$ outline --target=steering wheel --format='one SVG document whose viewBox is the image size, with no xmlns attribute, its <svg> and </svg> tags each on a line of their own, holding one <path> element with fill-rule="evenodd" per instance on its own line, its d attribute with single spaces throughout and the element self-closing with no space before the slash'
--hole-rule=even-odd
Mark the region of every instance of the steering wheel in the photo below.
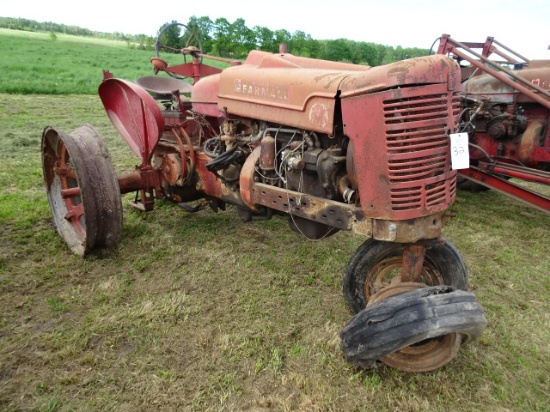
<svg viewBox="0 0 550 412">
<path fill-rule="evenodd" d="M 159 33 L 155 44 L 156 54 L 158 58 L 162 59 L 160 53 L 161 49 L 174 53 L 182 54 L 184 58 L 184 63 L 187 63 L 187 55 L 194 57 L 198 55 L 199 63 L 202 63 L 203 58 L 202 57 L 203 50 L 202 43 L 199 36 L 185 24 L 179 23 L 172 23 L 165 26 Z M 169 45 L 162 43 L 166 41 L 165 34 L 174 29 L 176 26 L 178 31 L 177 45 Z M 187 77 L 168 72 L 165 72 L 170 76 L 179 79 L 183 79 Z M 183 27 L 183 35 L 180 35 L 181 29 Z"/>
</svg>

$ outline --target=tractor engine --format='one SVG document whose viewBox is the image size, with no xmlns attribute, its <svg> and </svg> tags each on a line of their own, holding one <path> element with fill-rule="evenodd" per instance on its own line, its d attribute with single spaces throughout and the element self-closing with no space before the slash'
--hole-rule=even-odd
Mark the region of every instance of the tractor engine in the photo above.
<svg viewBox="0 0 550 412">
<path fill-rule="evenodd" d="M 248 156 L 255 150 L 260 155 L 254 170 L 253 181 L 274 187 L 327 199 L 354 204 L 355 193 L 346 177 L 346 140 L 341 136 L 331 138 L 325 134 L 302 130 L 279 124 L 275 124 L 244 118 L 228 118 L 221 127 L 222 133 L 204 142 L 204 152 L 214 160 L 205 165 L 208 170 L 215 173 L 229 193 L 235 194 L 239 192 L 240 177 L 243 165 Z M 311 238 L 317 238 L 338 232 L 333 228 L 315 223 L 295 216 L 290 222 L 291 228 Z M 238 209 L 242 221 L 248 221 L 254 218 L 270 217 L 273 212 L 280 213 L 270 208 L 256 208 L 254 213 L 245 206 Z M 238 198 L 233 198 L 232 203 L 240 202 Z"/>
<path fill-rule="evenodd" d="M 260 155 L 257 167 L 258 181 L 269 185 L 287 188 L 294 191 L 301 191 L 319 197 L 343 200 L 344 191 L 349 204 L 354 194 L 352 188 L 345 188 L 339 196 L 338 185 L 345 174 L 345 139 L 331 139 L 326 135 L 293 128 L 278 124 L 270 124 L 242 118 L 235 118 L 225 122 L 222 127 L 222 134 L 211 139 L 205 145 L 206 152 L 216 160 L 206 166 L 212 171 L 221 171 L 218 175 L 223 182 L 227 184 L 236 181 L 240 170 L 239 163 L 232 160 L 246 158 L 255 142 L 260 146 Z"/>
<path fill-rule="evenodd" d="M 248 220 L 281 212 L 292 214 L 291 227 L 311 237 L 324 237 L 350 225 L 349 208 L 333 206 L 331 213 L 314 214 L 301 208 L 301 214 L 293 215 L 300 207 L 278 200 L 289 191 L 336 202 L 340 205 L 360 206 L 366 216 L 384 220 L 385 234 L 374 235 L 386 239 L 395 239 L 395 233 L 388 233 L 392 221 L 435 216 L 436 227 L 441 225 L 441 214 L 454 201 L 457 174 L 449 168 L 448 134 L 454 130 L 458 109 L 457 87 L 458 66 L 446 57 L 434 56 L 395 63 L 390 67 L 371 67 L 303 58 L 287 54 L 274 54 L 253 50 L 244 63 L 202 79 L 194 85 L 191 97 L 192 112 L 214 120 L 220 131 L 202 143 L 203 153 L 208 159 L 203 166 L 218 178 L 220 188 L 209 194 L 239 206 L 241 218 Z M 258 183 L 263 185 L 262 196 L 250 197 Z"/>
</svg>

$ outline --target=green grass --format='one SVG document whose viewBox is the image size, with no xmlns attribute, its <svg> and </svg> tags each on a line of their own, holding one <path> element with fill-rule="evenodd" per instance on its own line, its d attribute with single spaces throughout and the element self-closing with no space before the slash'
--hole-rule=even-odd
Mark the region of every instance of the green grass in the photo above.
<svg viewBox="0 0 550 412">
<path fill-rule="evenodd" d="M 412 374 L 385 368 L 366 372 L 344 361 L 339 348 L 338 332 L 352 317 L 341 295 L 341 276 L 347 261 L 364 239 L 344 231 L 322 241 L 308 241 L 288 229 L 285 218 L 242 224 L 233 208 L 217 214 L 207 210 L 192 215 L 161 201 L 151 213 L 136 212 L 125 203 L 123 239 L 119 248 L 82 259 L 72 254 L 56 234 L 42 181 L 40 155 L 40 135 L 48 124 L 69 132 L 83 123 L 92 123 L 104 138 L 119 172 L 131 170 L 138 162 L 108 121 L 97 95 L 0 94 L 0 389 L 0 410 L 17 411 L 189 410 L 194 411 L 242 410 L 305 411 L 548 411 L 550 356 L 548 323 L 550 279 L 550 217 L 494 192 L 475 194 L 460 192 L 444 233 L 459 248 L 469 269 L 471 287 L 486 311 L 488 326 L 479 340 L 465 345 L 454 362 L 432 373 Z M 148 55 L 141 61 L 145 72 L 149 70 Z"/>
<path fill-rule="evenodd" d="M 82 94 L 95 95 L 103 77 L 103 70 L 109 70 L 118 78 L 134 81 L 141 76 L 153 75 L 153 69 L 148 60 L 155 55 L 155 51 L 138 50 L 129 48 L 127 43 L 59 34 L 54 42 L 47 33 L 33 33 L 4 29 L 0 30 L 0 93 L 25 94 L 44 94 L 51 95 Z M 162 54 L 172 65 L 183 62 L 183 56 Z M 212 61 L 208 63 L 218 67 L 224 64 Z"/>
</svg>

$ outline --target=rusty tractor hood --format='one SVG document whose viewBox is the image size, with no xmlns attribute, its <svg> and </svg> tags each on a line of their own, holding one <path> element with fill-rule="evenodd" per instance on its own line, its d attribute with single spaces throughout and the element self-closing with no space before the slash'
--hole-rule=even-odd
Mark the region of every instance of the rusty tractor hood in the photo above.
<svg viewBox="0 0 550 412">
<path fill-rule="evenodd" d="M 527 97 L 519 92 L 511 86 L 506 84 L 489 74 L 485 73 L 478 76 L 475 76 L 463 83 L 461 89 L 463 95 L 472 97 L 478 99 L 489 99 L 495 102 L 510 104 L 517 100 L 521 102 L 532 101 Z M 550 91 L 550 60 L 534 60 L 529 63 L 529 66 L 515 72 L 519 76 L 544 89 Z M 511 76 L 506 76 L 511 79 Z"/>
<path fill-rule="evenodd" d="M 345 98 L 392 88 L 411 86 L 422 84 L 447 83 L 450 75 L 456 68 L 456 63 L 444 56 L 438 55 L 411 59 L 383 66 L 373 67 L 299 57 L 288 54 L 274 54 L 253 50 L 242 65 L 228 68 L 218 75 L 211 76 L 208 82 L 199 81 L 193 89 L 192 100 L 203 105 L 207 100 L 214 105 L 214 88 L 217 95 L 217 111 L 282 124 L 323 133 L 333 134 L 337 97 Z M 213 114 L 211 108 L 209 114 Z"/>
<path fill-rule="evenodd" d="M 369 72 L 361 75 L 357 74 L 353 74 L 347 77 L 340 86 L 342 99 L 383 90 L 405 87 L 420 86 L 434 84 L 448 84 L 450 90 L 458 89 L 458 84 L 461 80 L 455 75 L 459 65 L 451 59 L 441 55 L 431 55 L 433 56 L 418 57 L 405 60 L 382 66 L 372 67 Z"/>
</svg>

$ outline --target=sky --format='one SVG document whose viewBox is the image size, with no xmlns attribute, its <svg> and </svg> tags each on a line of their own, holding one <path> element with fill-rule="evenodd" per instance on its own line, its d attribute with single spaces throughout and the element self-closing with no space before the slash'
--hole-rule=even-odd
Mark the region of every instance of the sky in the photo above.
<svg viewBox="0 0 550 412">
<path fill-rule="evenodd" d="M 292 33 L 299 30 L 318 40 L 343 38 L 392 46 L 430 48 L 436 39 L 444 33 L 461 42 L 484 42 L 488 35 L 530 59 L 550 59 L 550 0 L 376 0 L 315 0 L 232 1 L 228 0 L 172 1 L 143 1 L 141 6 L 136 0 L 87 0 L 83 2 L 60 0 L 11 0 L 1 2 L 0 17 L 19 17 L 42 22 L 48 21 L 61 24 L 77 26 L 95 31 L 156 36 L 159 28 L 165 23 L 173 21 L 186 23 L 191 16 L 208 16 L 213 21 L 222 17 L 232 22 L 239 18 L 243 18 L 247 27 L 261 26 L 274 30 L 285 29 Z"/>
</svg>

